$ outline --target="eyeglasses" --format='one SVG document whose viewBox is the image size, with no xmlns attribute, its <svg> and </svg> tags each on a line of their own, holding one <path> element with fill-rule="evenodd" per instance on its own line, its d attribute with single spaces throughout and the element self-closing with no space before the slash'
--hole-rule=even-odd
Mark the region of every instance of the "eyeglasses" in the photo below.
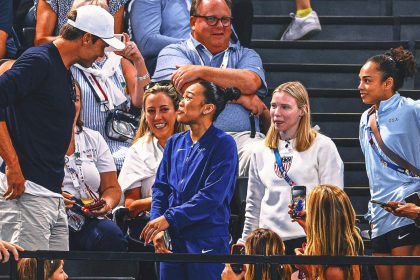
<svg viewBox="0 0 420 280">
<path fill-rule="evenodd" d="M 219 18 L 214 16 L 210 16 L 194 15 L 194 17 L 203 18 L 204 18 L 206 22 L 209 26 L 213 26 L 217 25 L 218 21 L 220 21 L 224 27 L 227 27 L 231 25 L 232 17 L 223 17 Z"/>
<path fill-rule="evenodd" d="M 173 86 L 172 81 L 170 80 L 160 80 L 162 81 L 154 82 L 150 82 L 144 86 L 144 91 L 146 91 L 155 86 L 155 85 L 162 86 Z"/>
</svg>

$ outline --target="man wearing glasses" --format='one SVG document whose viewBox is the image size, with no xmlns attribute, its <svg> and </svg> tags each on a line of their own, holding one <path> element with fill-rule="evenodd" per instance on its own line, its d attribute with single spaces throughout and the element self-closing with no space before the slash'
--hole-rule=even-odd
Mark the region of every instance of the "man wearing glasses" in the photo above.
<svg viewBox="0 0 420 280">
<path fill-rule="evenodd" d="M 67 217 L 61 190 L 64 174 L 64 157 L 70 143 L 75 112 L 74 102 L 76 97 L 75 86 L 69 70 L 70 66 L 76 62 L 88 68 L 100 56 L 104 56 L 104 48 L 108 45 L 120 50 L 126 46 L 114 36 L 114 19 L 107 11 L 97 6 L 86 5 L 70 13 L 67 24 L 63 26 L 58 39 L 50 43 L 29 49 L 16 61 L 12 68 L 0 76 L 0 156 L 5 161 L 0 168 L 0 239 L 17 244 L 27 250 L 68 250 L 68 236 Z"/>
<path fill-rule="evenodd" d="M 238 146 L 239 164 L 239 176 L 248 176 L 249 159 L 252 151 L 252 147 L 264 137 L 259 131 L 259 116 L 266 120 L 270 119 L 269 112 L 260 98 L 264 97 L 268 91 L 261 59 L 255 51 L 242 47 L 238 41 L 231 42 L 231 0 L 193 0 L 190 12 L 191 37 L 185 41 L 165 47 L 159 54 L 157 65 L 153 78 L 154 81 L 166 80 L 171 79 L 177 89 L 182 92 L 188 85 L 199 80 L 211 81 L 224 88 L 229 87 L 238 87 L 241 91 L 241 96 L 235 103 L 229 104 L 216 120 L 215 126 L 233 136 Z M 250 138 L 253 127 L 257 133 L 254 138 Z"/>
</svg>

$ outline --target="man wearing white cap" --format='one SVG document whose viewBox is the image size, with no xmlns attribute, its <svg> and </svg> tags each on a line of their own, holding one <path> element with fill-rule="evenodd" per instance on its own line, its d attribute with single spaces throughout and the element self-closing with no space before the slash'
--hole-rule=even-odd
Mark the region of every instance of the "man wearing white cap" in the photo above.
<svg viewBox="0 0 420 280">
<path fill-rule="evenodd" d="M 75 85 L 69 69 L 72 64 L 77 63 L 89 68 L 97 57 L 104 55 L 104 48 L 109 45 L 118 50 L 124 49 L 125 45 L 114 37 L 114 21 L 112 16 L 105 10 L 97 6 L 82 6 L 74 12 L 68 22 L 62 29 L 58 39 L 50 43 L 29 49 L 19 58 L 10 70 L 0 76 L 0 156 L 4 161 L 0 174 L 0 239 L 17 244 L 27 250 L 68 250 L 68 234 L 67 219 L 61 189 L 64 173 L 64 157 L 70 142 L 74 117 Z"/>
</svg>

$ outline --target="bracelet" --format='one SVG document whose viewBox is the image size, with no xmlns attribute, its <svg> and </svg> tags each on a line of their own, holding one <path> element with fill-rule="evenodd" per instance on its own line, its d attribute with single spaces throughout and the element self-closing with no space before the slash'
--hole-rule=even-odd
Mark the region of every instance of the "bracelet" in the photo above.
<svg viewBox="0 0 420 280">
<path fill-rule="evenodd" d="M 149 73 L 147 72 L 145 75 L 141 76 L 136 75 L 135 78 L 137 81 L 141 81 L 145 80 L 150 77 Z"/>
</svg>

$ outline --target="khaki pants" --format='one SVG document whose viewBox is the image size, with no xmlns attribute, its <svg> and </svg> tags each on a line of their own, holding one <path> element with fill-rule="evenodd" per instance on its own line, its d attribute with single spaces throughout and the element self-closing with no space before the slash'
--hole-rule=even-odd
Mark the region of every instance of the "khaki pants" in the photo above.
<svg viewBox="0 0 420 280">
<path fill-rule="evenodd" d="M 51 197 L 42 197 L 24 193 L 17 199 L 5 201 L 2 191 L 0 194 L 0 239 L 17 244 L 27 250 L 33 251 L 40 250 L 50 250 L 69 251 L 67 217 L 63 198 Z"/>
</svg>

